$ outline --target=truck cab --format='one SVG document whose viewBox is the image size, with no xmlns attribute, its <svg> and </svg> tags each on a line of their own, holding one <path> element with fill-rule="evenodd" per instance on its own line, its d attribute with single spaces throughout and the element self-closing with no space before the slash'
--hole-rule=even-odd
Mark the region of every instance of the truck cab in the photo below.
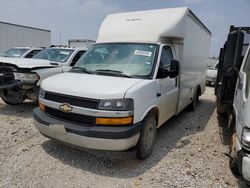
<svg viewBox="0 0 250 188">
<path fill-rule="evenodd" d="M 2 100 L 6 103 L 12 105 L 20 104 L 26 99 L 37 100 L 39 88 L 42 80 L 50 76 L 64 72 L 69 71 L 86 51 L 86 48 L 65 48 L 53 47 L 42 50 L 33 57 L 29 59 L 25 58 L 4 58 L 0 59 L 0 92 Z"/>
<path fill-rule="evenodd" d="M 216 87 L 215 86 L 215 91 L 217 99 L 217 111 L 218 115 L 222 115 L 227 121 L 227 125 L 231 134 L 231 141 L 229 146 L 230 160 L 230 167 L 232 172 L 236 175 L 241 175 L 249 184 L 250 180 L 250 120 L 249 116 L 250 110 L 250 99 L 249 95 L 250 77 L 250 27 L 239 27 L 231 26 L 229 32 L 228 36 L 223 48 L 220 51 L 219 64 Z"/>
<path fill-rule="evenodd" d="M 230 150 L 231 157 L 230 162 L 230 166 L 233 172 L 237 174 L 241 174 L 246 181 L 250 182 L 250 116 L 249 118 L 250 110 L 250 95 L 249 91 L 250 87 L 250 46 L 249 46 L 241 67 L 240 69 L 235 91 L 235 95 L 233 105 L 233 120 L 234 128 L 232 138 L 232 144 Z"/>
</svg>

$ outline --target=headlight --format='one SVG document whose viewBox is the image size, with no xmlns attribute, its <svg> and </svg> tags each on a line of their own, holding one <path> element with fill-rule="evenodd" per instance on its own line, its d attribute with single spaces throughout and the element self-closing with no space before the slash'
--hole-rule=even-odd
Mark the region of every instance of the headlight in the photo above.
<svg viewBox="0 0 250 188">
<path fill-rule="evenodd" d="M 241 141 L 244 146 L 248 149 L 250 149 L 250 129 L 246 127 L 244 127 L 242 132 L 242 136 Z"/>
<path fill-rule="evenodd" d="M 39 98 L 40 98 L 44 99 L 45 97 L 45 90 L 42 88 L 40 88 L 39 93 Z"/>
<path fill-rule="evenodd" d="M 35 73 L 20 73 L 16 72 L 14 73 L 15 79 L 22 81 L 20 82 L 28 83 L 32 83 L 30 84 L 34 83 L 40 79 L 38 75 Z"/>
<path fill-rule="evenodd" d="M 101 100 L 99 105 L 98 109 L 102 110 L 119 111 L 128 111 L 133 110 L 134 106 L 134 104 L 133 99 L 111 99 L 109 100 Z"/>
</svg>

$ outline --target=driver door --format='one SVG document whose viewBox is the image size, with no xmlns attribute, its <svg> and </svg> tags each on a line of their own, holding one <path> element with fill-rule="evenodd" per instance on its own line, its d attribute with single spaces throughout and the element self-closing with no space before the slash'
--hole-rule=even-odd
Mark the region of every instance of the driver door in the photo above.
<svg viewBox="0 0 250 188">
<path fill-rule="evenodd" d="M 157 96 L 160 98 L 159 102 L 160 112 L 159 123 L 161 124 L 168 120 L 171 117 L 176 114 L 177 103 L 178 99 L 178 86 L 177 77 L 175 78 L 165 77 L 167 78 L 163 78 L 159 79 L 160 85 L 160 96 Z M 172 50 L 170 46 L 164 46 L 162 49 L 161 57 L 159 66 L 165 69 L 170 70 L 170 64 L 172 59 L 174 59 L 173 56 Z"/>
</svg>

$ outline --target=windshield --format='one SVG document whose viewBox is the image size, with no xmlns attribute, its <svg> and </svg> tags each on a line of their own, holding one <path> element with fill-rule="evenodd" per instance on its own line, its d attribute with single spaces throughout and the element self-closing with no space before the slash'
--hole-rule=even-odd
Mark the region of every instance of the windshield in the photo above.
<svg viewBox="0 0 250 188">
<path fill-rule="evenodd" d="M 91 47 L 79 60 L 73 69 L 73 70 L 78 68 L 85 69 L 85 71 L 92 72 L 100 74 L 107 74 L 112 75 L 112 72 L 116 76 L 120 75 L 134 77 L 145 77 L 149 76 L 152 72 L 155 58 L 158 45 L 152 44 L 127 43 L 126 43 L 109 43 L 105 44 L 97 44 Z"/>
<path fill-rule="evenodd" d="M 7 57 L 14 57 L 18 58 L 22 56 L 23 54 L 29 50 L 30 49 L 24 48 L 12 48 L 2 53 L 0 56 Z"/>
<path fill-rule="evenodd" d="M 65 49 L 57 49 L 49 48 L 51 49 L 46 49 L 40 52 L 33 57 L 35 59 L 41 59 L 53 61 L 60 62 L 66 62 L 69 58 L 73 52 L 75 50 Z"/>
</svg>

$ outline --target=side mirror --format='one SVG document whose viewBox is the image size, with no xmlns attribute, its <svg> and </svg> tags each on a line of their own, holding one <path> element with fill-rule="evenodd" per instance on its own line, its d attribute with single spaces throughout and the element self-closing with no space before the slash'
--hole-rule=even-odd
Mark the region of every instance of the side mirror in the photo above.
<svg viewBox="0 0 250 188">
<path fill-rule="evenodd" d="M 157 78 L 160 79 L 165 78 L 169 76 L 168 72 L 170 72 L 168 70 L 163 68 L 164 67 L 159 67 L 157 74 Z"/>
<path fill-rule="evenodd" d="M 179 61 L 175 60 L 171 60 L 170 69 L 170 71 L 168 71 L 168 74 L 170 78 L 174 78 L 179 75 Z"/>
</svg>

